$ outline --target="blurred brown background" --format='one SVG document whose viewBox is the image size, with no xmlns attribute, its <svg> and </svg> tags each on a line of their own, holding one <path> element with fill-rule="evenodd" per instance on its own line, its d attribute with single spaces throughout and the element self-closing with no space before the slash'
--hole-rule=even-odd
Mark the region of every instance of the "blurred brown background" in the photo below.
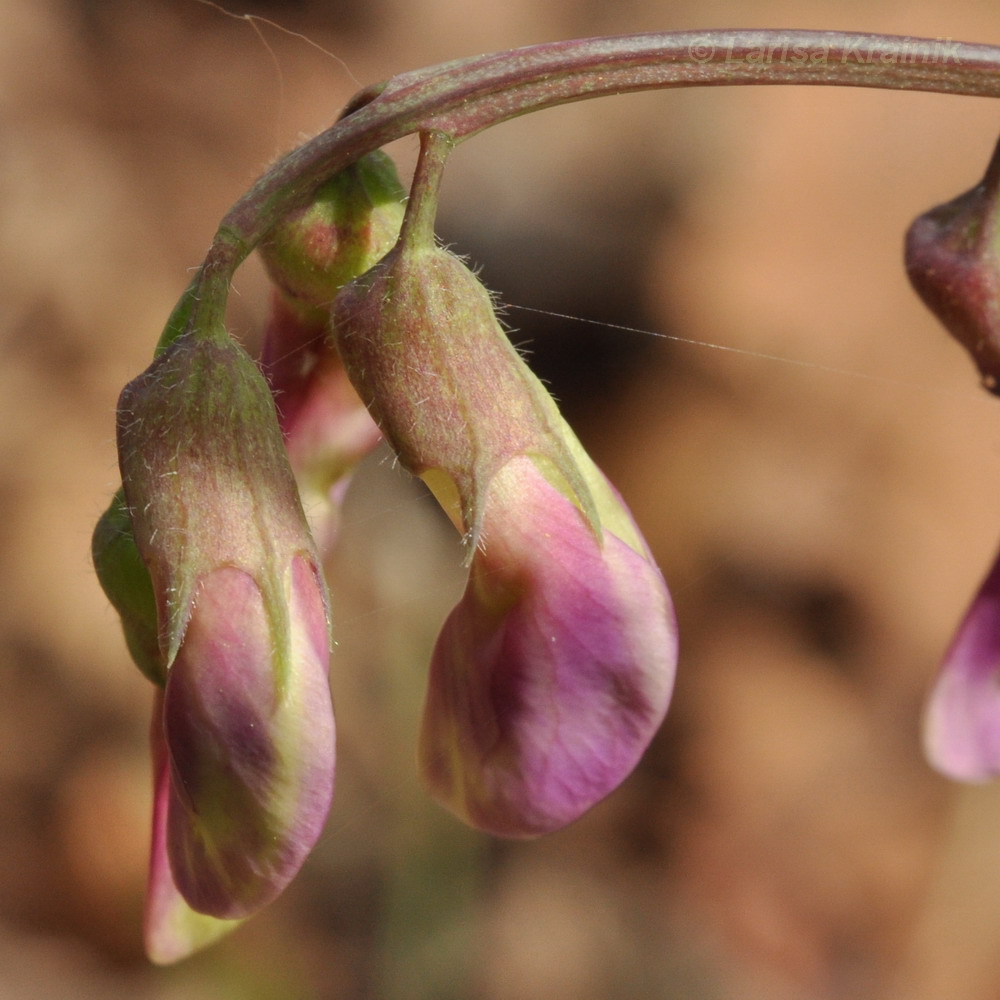
<svg viewBox="0 0 1000 1000">
<path fill-rule="evenodd" d="M 222 945 L 171 970 L 146 966 L 139 934 L 148 824 L 147 686 L 127 661 L 117 624 L 89 570 L 89 531 L 116 484 L 112 414 L 119 387 L 147 364 L 156 335 L 224 211 L 271 158 L 328 124 L 357 87 L 419 65 L 538 41 L 600 33 L 729 26 L 833 27 L 997 42 L 1000 16 L 994 0 L 695 3 L 690 0 L 365 0 L 247 3 L 231 9 L 279 21 L 289 32 L 233 18 L 197 1 L 0 0 L 0 682 L 0 998 L 227 998 L 317 1000 L 646 1000 L 989 1000 L 1000 996 L 1000 790 L 956 790 L 932 775 L 919 754 L 919 711 L 936 663 L 1000 536 L 1000 409 L 977 387 L 972 366 L 920 308 L 901 271 L 900 238 L 911 217 L 975 183 L 996 140 L 997 106 L 987 100 L 797 88 L 690 91 L 616 98 L 549 111 L 478 137 L 455 153 L 445 184 L 441 234 L 477 262 L 586 441 L 632 505 L 674 590 L 682 633 L 681 673 L 671 715 L 639 772 L 614 796 L 568 830 L 536 843 L 502 844 L 466 831 L 422 795 L 412 761 L 425 664 L 435 632 L 461 585 L 458 545 L 419 494 L 383 460 L 370 463 L 349 500 L 344 544 L 330 568 L 338 642 L 332 679 L 340 730 L 338 793 L 324 841 L 288 894 Z M 266 305 L 260 273 L 249 265 L 231 309 L 234 332 L 251 341 Z M 602 326 L 603 322 L 726 346 L 739 354 Z M 411 139 L 393 149 L 404 169 L 416 153 Z"/>
</svg>

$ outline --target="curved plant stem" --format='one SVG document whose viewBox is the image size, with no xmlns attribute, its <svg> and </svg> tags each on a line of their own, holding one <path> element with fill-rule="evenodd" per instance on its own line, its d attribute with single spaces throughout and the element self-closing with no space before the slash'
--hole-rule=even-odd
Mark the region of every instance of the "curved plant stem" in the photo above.
<svg viewBox="0 0 1000 1000">
<path fill-rule="evenodd" d="M 400 232 L 400 244 L 434 247 L 434 228 L 440 183 L 446 161 L 452 146 L 451 138 L 438 132 L 420 132 L 420 151 L 407 208 Z"/>
<path fill-rule="evenodd" d="M 799 84 L 927 91 L 960 95 L 1000 97 L 1000 48 L 948 40 L 840 32 L 764 30 L 717 30 L 630 35 L 550 43 L 452 62 L 398 76 L 356 95 L 338 122 L 273 165 L 224 217 L 207 258 L 169 321 L 160 348 L 191 325 L 201 326 L 222 313 L 233 272 L 280 217 L 307 199 L 318 184 L 363 154 L 413 132 L 439 132 L 456 142 L 517 116 L 565 103 L 612 94 L 676 87 L 758 84 Z"/>
</svg>

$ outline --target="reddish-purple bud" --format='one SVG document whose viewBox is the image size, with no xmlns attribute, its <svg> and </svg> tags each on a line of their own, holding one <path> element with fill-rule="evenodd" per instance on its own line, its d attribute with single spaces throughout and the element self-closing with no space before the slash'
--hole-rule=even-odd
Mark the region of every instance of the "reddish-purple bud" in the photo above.
<svg viewBox="0 0 1000 1000">
<path fill-rule="evenodd" d="M 978 367 L 985 386 L 995 393 L 1000 392 L 1000 147 L 998 143 L 982 181 L 965 194 L 922 215 L 911 226 L 906 239 L 906 267 L 915 289 L 952 335 L 969 351 Z M 925 753 L 939 771 L 958 780 L 983 781 L 1000 774 L 1000 559 L 982 585 L 945 656 L 927 705 L 924 730 Z"/>
<path fill-rule="evenodd" d="M 339 527 L 342 500 L 357 464 L 381 441 L 381 433 L 358 396 L 347 375 L 336 348 L 327 335 L 326 314 L 323 325 L 317 328 L 275 291 L 265 342 L 264 369 L 274 395 L 289 460 L 309 522 L 321 552 L 333 547 Z"/>
<path fill-rule="evenodd" d="M 932 209 L 914 221 L 907 234 L 905 252 L 906 266 L 911 282 L 925 303 L 955 338 L 970 352 L 988 389 L 996 391 L 1000 382 L 1000 148 L 998 144 L 983 180 L 968 192 L 947 203 Z"/>
</svg>

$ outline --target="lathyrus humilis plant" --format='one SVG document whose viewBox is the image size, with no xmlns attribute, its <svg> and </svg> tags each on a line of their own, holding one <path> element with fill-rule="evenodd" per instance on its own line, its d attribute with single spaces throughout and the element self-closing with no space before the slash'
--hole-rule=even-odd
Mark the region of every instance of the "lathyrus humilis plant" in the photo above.
<svg viewBox="0 0 1000 1000">
<path fill-rule="evenodd" d="M 579 816 L 627 777 L 658 728 L 672 694 L 677 643 L 666 584 L 626 506 L 583 449 L 497 323 L 490 297 L 466 266 L 434 243 L 433 223 L 441 171 L 450 148 L 496 123 L 570 101 L 661 87 L 752 83 L 842 85 L 1000 97 L 1000 49 L 948 41 L 811 31 L 724 31 L 638 35 L 545 44 L 407 73 L 359 93 L 337 123 L 276 163 L 226 214 L 202 265 L 167 322 L 154 363 L 122 392 L 117 441 L 123 486 L 95 530 L 93 552 L 99 578 L 122 621 L 129 652 L 157 688 L 152 729 L 156 788 L 146 928 L 146 947 L 155 961 L 173 961 L 206 944 L 273 899 L 295 874 L 321 831 L 333 788 L 333 722 L 327 678 L 331 619 L 319 553 L 301 504 L 305 499 L 324 550 L 335 540 L 339 500 L 351 469 L 382 433 L 405 467 L 424 480 L 465 539 L 470 574 L 465 592 L 445 622 L 433 652 L 419 750 L 420 769 L 432 793 L 457 815 L 487 832 L 523 838 L 555 830 Z M 999 623 L 993 573 L 946 667 L 932 717 L 934 755 L 951 773 L 975 777 L 997 770 L 993 697 L 975 701 L 994 678 Z M 947 275 L 944 286 L 922 288 L 981 363 L 992 365 L 996 290 L 994 223 L 968 222 L 960 204 L 911 237 L 911 247 Z M 230 339 L 222 323 L 233 274 L 258 246 L 276 288 L 259 364 Z M 379 147 L 414 132 L 421 135 L 421 155 L 401 231 L 400 188 Z"/>
</svg>

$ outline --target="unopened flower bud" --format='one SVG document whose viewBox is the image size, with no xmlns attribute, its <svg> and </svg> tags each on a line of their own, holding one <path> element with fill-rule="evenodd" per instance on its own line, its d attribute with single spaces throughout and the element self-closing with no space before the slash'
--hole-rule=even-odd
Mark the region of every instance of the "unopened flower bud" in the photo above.
<svg viewBox="0 0 1000 1000">
<path fill-rule="evenodd" d="M 983 180 L 965 194 L 922 215 L 911 225 L 906 238 L 906 266 L 911 281 L 919 295 L 952 335 L 969 351 L 978 367 L 987 388 L 996 392 L 1000 383 L 1000 148 L 998 144 Z"/>
<path fill-rule="evenodd" d="M 379 150 L 358 159 L 321 185 L 308 204 L 281 219 L 258 249 L 270 277 L 290 305 L 306 315 L 311 314 L 321 326 L 325 326 L 330 304 L 339 288 L 368 269 L 392 247 L 398 237 L 406 196 L 391 158 Z"/>
<path fill-rule="evenodd" d="M 376 151 L 355 162 L 321 186 L 309 204 L 282 219 L 259 249 L 275 288 L 260 361 L 274 395 L 290 461 L 310 523 L 322 551 L 331 548 L 338 528 L 340 504 L 356 464 L 375 447 L 381 436 L 350 383 L 333 342 L 328 338 L 329 306 L 340 287 L 375 264 L 395 243 L 402 220 L 405 196 L 390 158 Z"/>
</svg>

